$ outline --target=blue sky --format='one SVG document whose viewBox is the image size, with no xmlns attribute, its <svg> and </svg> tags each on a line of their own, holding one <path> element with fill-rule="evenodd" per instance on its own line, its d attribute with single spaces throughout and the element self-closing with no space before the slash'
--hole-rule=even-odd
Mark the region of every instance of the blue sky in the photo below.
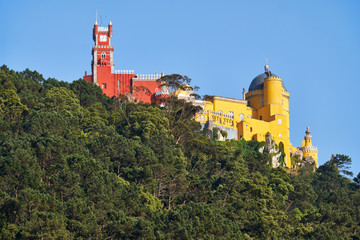
<svg viewBox="0 0 360 240">
<path fill-rule="evenodd" d="M 300 146 L 305 133 L 306 126 L 310 126 L 314 145 L 319 146 L 319 163 L 322 164 L 330 159 L 332 153 L 349 155 L 353 161 L 352 171 L 356 174 L 360 171 L 360 154 L 358 148 L 360 110 L 358 96 L 360 56 L 360 1 L 354 0 L 289 1 L 285 0 L 249 1 L 192 1 L 188 0 L 176 1 L 142 1 L 138 0 L 106 1 L 14 1 L 0 0 L 0 21 L 2 25 L 0 41 L 0 65 L 5 64 L 14 70 L 21 71 L 27 68 L 38 71 L 46 77 L 51 77 L 69 82 L 81 78 L 86 70 L 90 73 L 92 38 L 92 31 L 97 9 L 98 13 L 98 22 L 107 25 L 110 19 L 113 24 L 113 33 L 112 44 L 115 48 L 114 57 L 116 70 L 131 69 L 140 74 L 165 72 L 165 74 L 177 73 L 189 76 L 195 85 L 200 86 L 199 95 L 205 94 L 241 98 L 242 87 L 247 89 L 252 79 L 263 71 L 266 57 L 271 71 L 282 78 L 290 95 L 290 117 L 291 141 L 294 146 Z"/>
</svg>

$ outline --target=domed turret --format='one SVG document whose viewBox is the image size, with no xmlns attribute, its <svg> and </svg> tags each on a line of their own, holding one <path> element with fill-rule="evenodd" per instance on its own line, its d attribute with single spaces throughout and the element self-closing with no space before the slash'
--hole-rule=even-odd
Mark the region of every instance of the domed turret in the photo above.
<svg viewBox="0 0 360 240">
<path fill-rule="evenodd" d="M 269 77 L 270 76 L 275 76 L 275 77 L 277 76 L 270 71 L 269 70 L 269 66 L 267 65 L 265 65 L 265 72 L 261 74 L 260 74 L 253 79 L 250 85 L 248 90 L 249 92 L 252 91 L 264 89 L 264 82 L 265 78 Z M 286 91 L 286 89 L 283 82 L 282 81 L 282 86 Z"/>
</svg>

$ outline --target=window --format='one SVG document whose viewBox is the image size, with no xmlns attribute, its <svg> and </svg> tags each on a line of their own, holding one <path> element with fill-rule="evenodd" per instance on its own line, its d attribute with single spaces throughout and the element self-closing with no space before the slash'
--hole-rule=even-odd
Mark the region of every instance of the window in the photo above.
<svg viewBox="0 0 360 240">
<path fill-rule="evenodd" d="M 278 123 L 279 125 L 282 124 L 282 119 L 278 119 Z"/>
<path fill-rule="evenodd" d="M 102 84 L 102 88 L 105 89 L 106 89 L 106 84 Z"/>
<path fill-rule="evenodd" d="M 232 116 L 234 116 L 234 112 L 233 111 L 229 111 L 229 115 Z"/>
<path fill-rule="evenodd" d="M 118 80 L 118 90 L 120 90 L 120 80 Z"/>
<path fill-rule="evenodd" d="M 260 115 L 259 120 L 262 120 L 262 115 Z"/>
<path fill-rule="evenodd" d="M 250 132 L 252 132 L 252 127 L 250 127 Z"/>
<path fill-rule="evenodd" d="M 248 118 L 252 118 L 251 114 L 250 116 L 249 114 Z"/>
<path fill-rule="evenodd" d="M 241 113 L 240 116 L 240 121 L 243 121 L 244 119 L 244 114 Z"/>
<path fill-rule="evenodd" d="M 283 134 L 279 133 L 279 137 L 282 137 L 282 135 Z"/>
<path fill-rule="evenodd" d="M 261 105 L 264 105 L 264 98 L 261 97 L 260 101 L 261 99 Z"/>
<path fill-rule="evenodd" d="M 104 59 L 106 58 L 106 53 L 103 52 L 101 55 L 101 58 Z"/>
</svg>

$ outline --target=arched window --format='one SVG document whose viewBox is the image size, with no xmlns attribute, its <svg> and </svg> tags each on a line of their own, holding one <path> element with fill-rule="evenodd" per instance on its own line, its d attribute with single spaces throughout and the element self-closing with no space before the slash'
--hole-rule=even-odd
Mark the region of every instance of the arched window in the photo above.
<svg viewBox="0 0 360 240">
<path fill-rule="evenodd" d="M 101 55 L 101 58 L 104 59 L 106 58 L 106 53 L 103 52 Z"/>
<path fill-rule="evenodd" d="M 250 132 L 252 132 L 252 127 L 250 127 Z"/>
<path fill-rule="evenodd" d="M 240 121 L 243 121 L 244 119 L 244 114 L 241 113 L 240 116 Z"/>
<path fill-rule="evenodd" d="M 260 115 L 259 120 L 262 120 L 262 115 Z"/>
</svg>

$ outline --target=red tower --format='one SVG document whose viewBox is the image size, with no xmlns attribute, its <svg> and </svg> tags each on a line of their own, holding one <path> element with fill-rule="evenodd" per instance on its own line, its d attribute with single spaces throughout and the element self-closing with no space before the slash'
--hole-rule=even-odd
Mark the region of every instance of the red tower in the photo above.
<svg viewBox="0 0 360 240">
<path fill-rule="evenodd" d="M 111 44 L 112 32 L 112 24 L 110 20 L 108 27 L 97 26 L 97 21 L 95 21 L 93 32 L 93 39 L 95 43 L 92 49 L 93 60 L 92 61 L 92 75 L 87 75 L 86 71 L 84 78 L 87 82 L 92 82 L 100 87 L 107 96 L 111 97 L 121 95 L 130 95 L 140 101 L 147 102 L 149 103 L 155 99 L 155 94 L 157 91 L 161 91 L 160 82 L 156 81 L 162 76 L 157 74 L 148 74 L 136 75 L 133 70 L 114 70 L 114 63 L 113 54 L 114 48 Z"/>
</svg>

